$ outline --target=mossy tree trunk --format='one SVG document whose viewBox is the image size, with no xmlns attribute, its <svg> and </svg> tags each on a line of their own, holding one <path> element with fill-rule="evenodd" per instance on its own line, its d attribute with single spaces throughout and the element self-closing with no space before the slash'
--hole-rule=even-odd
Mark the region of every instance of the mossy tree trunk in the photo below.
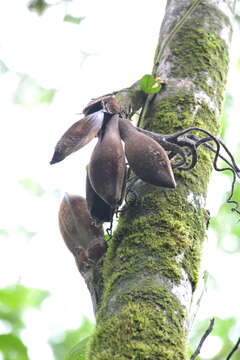
<svg viewBox="0 0 240 360">
<path fill-rule="evenodd" d="M 135 189 L 142 199 L 142 203 L 132 204 L 120 218 L 117 228 L 110 242 L 108 251 L 94 276 L 92 287 L 96 286 L 97 312 L 96 330 L 91 341 L 88 353 L 88 360 L 147 359 L 179 360 L 187 358 L 187 344 L 189 312 L 192 296 L 198 281 L 202 244 L 205 237 L 208 214 L 204 207 L 208 183 L 212 168 L 212 159 L 207 151 L 202 150 L 197 166 L 191 171 L 175 171 L 177 187 L 174 191 L 139 183 Z M 172 133 L 191 126 L 198 126 L 217 134 L 220 127 L 219 118 L 223 99 L 229 60 L 229 47 L 232 31 L 232 16 L 235 4 L 233 0 L 218 1 L 214 0 L 206 0 L 201 2 L 195 10 L 165 48 L 157 66 L 157 75 L 167 80 L 167 85 L 153 100 L 149 105 L 141 126 L 158 133 Z M 164 19 L 162 25 L 155 58 L 169 33 L 194 1 L 190 0 L 168 0 Z M 100 277 L 102 270 L 104 281 Z"/>
</svg>

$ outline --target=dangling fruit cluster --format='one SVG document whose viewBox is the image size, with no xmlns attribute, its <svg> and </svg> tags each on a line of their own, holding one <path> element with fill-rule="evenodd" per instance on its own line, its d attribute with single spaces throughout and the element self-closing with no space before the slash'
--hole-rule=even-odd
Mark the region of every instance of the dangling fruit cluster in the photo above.
<svg viewBox="0 0 240 360">
<path fill-rule="evenodd" d="M 115 209 L 120 206 L 123 200 L 126 186 L 126 168 L 125 156 L 127 159 L 128 165 L 138 177 L 147 183 L 168 188 L 175 188 L 176 185 L 170 162 L 166 152 L 161 145 L 152 138 L 138 131 L 135 127 L 126 117 L 113 97 L 108 97 L 95 100 L 89 103 L 83 111 L 85 117 L 74 124 L 66 131 L 58 142 L 52 159 L 50 163 L 53 164 L 63 160 L 65 157 L 78 150 L 88 143 L 97 135 L 98 141 L 93 151 L 89 165 L 87 169 L 86 194 L 87 205 L 90 213 L 93 219 L 100 223 L 111 221 Z M 122 140 L 126 144 L 123 148 Z"/>
</svg>

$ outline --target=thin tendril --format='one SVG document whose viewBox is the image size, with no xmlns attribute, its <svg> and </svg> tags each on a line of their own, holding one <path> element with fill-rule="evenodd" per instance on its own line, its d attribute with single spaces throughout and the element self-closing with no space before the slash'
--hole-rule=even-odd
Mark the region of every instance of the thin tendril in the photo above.
<svg viewBox="0 0 240 360">
<path fill-rule="evenodd" d="M 211 145 L 206 142 L 211 141 L 213 140 L 210 137 L 204 138 L 201 139 L 199 136 L 195 135 L 190 135 L 188 136 L 192 138 L 190 139 L 193 139 L 197 141 L 201 140 L 201 144 L 198 144 L 198 146 L 202 145 L 209 149 L 213 152 L 216 153 L 216 151 Z M 218 156 L 231 167 L 234 169 L 236 165 L 229 162 L 226 158 L 219 153 L 219 155 Z M 239 167 L 236 167 L 236 171 L 238 168 Z M 235 163 L 235 161 L 233 162 Z"/>
<path fill-rule="evenodd" d="M 233 177 L 230 194 L 225 202 L 233 204 L 236 206 L 231 209 L 231 210 L 236 212 L 240 215 L 240 211 L 238 209 L 239 205 L 237 201 L 233 200 L 232 201 L 233 194 L 234 196 L 234 191 L 236 180 L 236 174 L 235 169 L 234 169 L 231 167 L 219 168 L 217 164 L 218 159 L 220 156 L 220 144 L 218 139 L 214 136 L 210 134 L 210 138 L 215 142 L 217 148 L 215 151 L 215 155 L 213 164 L 215 170 L 220 172 L 227 171 L 231 171 L 233 176 Z M 201 139 L 196 143 L 196 147 L 197 147 L 204 143 L 205 139 Z M 227 148 L 228 152 L 227 150 L 228 155 L 230 153 L 228 149 Z M 231 154 L 231 156 L 231 161 L 233 158 Z"/>
<path fill-rule="evenodd" d="M 112 238 L 112 234 L 113 222 L 113 218 L 110 223 L 109 229 L 108 227 L 106 230 L 107 234 L 109 235 L 110 239 Z"/>
</svg>

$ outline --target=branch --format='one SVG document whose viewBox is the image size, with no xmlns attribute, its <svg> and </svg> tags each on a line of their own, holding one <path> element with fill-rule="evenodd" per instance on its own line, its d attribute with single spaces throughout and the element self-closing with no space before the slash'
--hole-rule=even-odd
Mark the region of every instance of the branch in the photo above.
<svg viewBox="0 0 240 360">
<path fill-rule="evenodd" d="M 237 342 L 227 357 L 226 360 L 229 360 L 231 358 L 235 351 L 237 351 L 238 347 L 239 349 L 240 341 L 240 336 Z"/>
<path fill-rule="evenodd" d="M 215 319 L 213 319 L 215 318 L 211 319 L 209 326 L 202 337 L 197 348 L 191 357 L 190 360 L 192 360 L 196 359 L 199 354 L 200 354 L 201 348 L 204 342 L 208 336 L 212 331 L 214 326 Z"/>
</svg>

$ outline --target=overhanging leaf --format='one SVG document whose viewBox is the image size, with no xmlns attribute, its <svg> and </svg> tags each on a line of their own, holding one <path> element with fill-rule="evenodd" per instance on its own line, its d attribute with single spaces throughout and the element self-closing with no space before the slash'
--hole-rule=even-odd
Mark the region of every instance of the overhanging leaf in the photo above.
<svg viewBox="0 0 240 360">
<path fill-rule="evenodd" d="M 29 360 L 26 347 L 20 339 L 20 338 L 15 335 L 11 334 L 3 334 L 5 335 L 0 335 L 0 349 L 2 353 L 4 356 L 4 360 L 11 360 L 15 359 L 24 360 Z"/>
<path fill-rule="evenodd" d="M 0 320 L 7 324 L 5 325 L 10 325 L 11 327 L 11 332 L 15 334 L 18 334 L 19 330 L 24 328 L 25 327 L 24 323 L 21 318 L 21 312 L 19 311 L 15 311 L 11 310 L 7 307 L 0 304 Z"/>
<path fill-rule="evenodd" d="M 7 307 L 11 310 L 17 311 L 21 311 L 32 307 L 39 308 L 44 299 L 49 296 L 49 292 L 44 290 L 36 289 L 31 289 L 26 287 L 22 285 L 15 285 L 0 290 L 0 304 Z"/>
<path fill-rule="evenodd" d="M 89 336 L 85 338 L 73 347 L 70 351 L 66 356 L 64 359 L 65 360 L 86 360 L 86 351 L 87 347 L 90 337 L 91 336 Z"/>
</svg>

